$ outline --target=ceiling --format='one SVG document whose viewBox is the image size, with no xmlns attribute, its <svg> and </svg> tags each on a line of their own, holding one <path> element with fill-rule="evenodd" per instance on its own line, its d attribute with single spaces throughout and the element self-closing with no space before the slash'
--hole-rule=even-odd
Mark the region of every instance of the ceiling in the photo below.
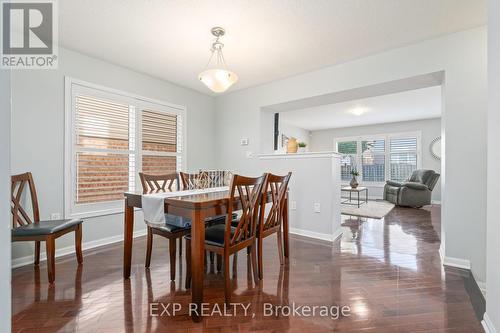
<svg viewBox="0 0 500 333">
<path fill-rule="evenodd" d="M 280 114 L 280 121 L 311 131 L 316 130 L 387 123 L 423 119 L 436 118 L 441 116 L 441 86 L 436 86 L 415 90 L 339 103 L 320 106 L 297 110 L 282 112 Z M 358 111 L 364 114 L 356 115 Z"/>
<path fill-rule="evenodd" d="M 143 0 L 73 0 L 59 2 L 59 41 L 62 46 L 156 77 L 209 94 L 208 90 L 196 77 L 206 64 L 212 39 L 209 28 L 220 25 L 226 29 L 224 54 L 229 68 L 238 74 L 240 80 L 230 91 L 257 85 L 409 44 L 441 35 L 486 24 L 486 0 L 253 0 Z"/>
</svg>

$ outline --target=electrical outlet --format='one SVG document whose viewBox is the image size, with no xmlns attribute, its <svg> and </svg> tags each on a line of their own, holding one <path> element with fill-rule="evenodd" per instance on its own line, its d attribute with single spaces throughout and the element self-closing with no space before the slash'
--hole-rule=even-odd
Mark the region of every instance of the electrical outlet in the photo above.
<svg viewBox="0 0 500 333">
<path fill-rule="evenodd" d="M 291 201 L 290 204 L 290 209 L 292 210 L 296 210 L 297 208 L 297 202 L 295 201 Z"/>
<path fill-rule="evenodd" d="M 253 152 L 251 151 L 247 151 L 246 154 L 246 158 L 250 158 L 249 159 L 254 157 Z"/>
<path fill-rule="evenodd" d="M 249 143 L 249 139 L 247 138 L 242 138 L 240 141 L 240 145 L 243 146 L 247 146 Z"/>
<path fill-rule="evenodd" d="M 61 218 L 61 214 L 59 213 L 52 213 L 51 216 L 51 220 L 60 220 Z"/>
<path fill-rule="evenodd" d="M 314 212 L 316 213 L 320 213 L 321 211 L 320 203 L 314 203 Z"/>
</svg>

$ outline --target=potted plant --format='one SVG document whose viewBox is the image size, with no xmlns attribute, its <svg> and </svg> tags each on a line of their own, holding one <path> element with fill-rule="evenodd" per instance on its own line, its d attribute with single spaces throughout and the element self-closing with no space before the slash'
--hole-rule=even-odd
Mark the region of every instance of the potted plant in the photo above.
<svg viewBox="0 0 500 333">
<path fill-rule="evenodd" d="M 298 145 L 298 151 L 299 153 L 303 153 L 307 151 L 306 149 L 307 145 L 305 142 L 299 142 Z"/>
<path fill-rule="evenodd" d="M 359 176 L 359 172 L 355 169 L 353 169 L 350 173 L 352 176 L 352 180 L 351 178 L 350 185 L 352 189 L 353 187 L 353 189 L 357 188 L 359 184 L 356 177 Z"/>
</svg>

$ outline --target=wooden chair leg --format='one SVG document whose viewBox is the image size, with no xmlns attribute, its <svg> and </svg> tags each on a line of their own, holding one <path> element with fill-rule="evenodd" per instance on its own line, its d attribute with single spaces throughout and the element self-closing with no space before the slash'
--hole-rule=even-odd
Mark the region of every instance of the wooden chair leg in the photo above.
<svg viewBox="0 0 500 333">
<path fill-rule="evenodd" d="M 55 279 L 55 237 L 51 235 L 46 237 L 46 247 L 47 263 L 48 279 L 50 284 L 54 283 Z"/>
<path fill-rule="evenodd" d="M 186 275 L 185 288 L 188 289 L 191 287 L 191 241 L 188 239 L 187 238 L 185 242 L 186 250 Z"/>
<path fill-rule="evenodd" d="M 76 229 L 75 232 L 75 248 L 77 259 L 78 264 L 81 265 L 83 262 L 82 243 L 82 226 L 83 225 L 79 224 Z"/>
<path fill-rule="evenodd" d="M 214 263 L 214 252 L 210 252 L 209 254 L 210 260 L 210 264 L 213 265 Z"/>
<path fill-rule="evenodd" d="M 175 281 L 176 271 L 176 239 L 174 238 L 170 238 L 169 241 L 170 262 L 170 275 L 171 281 Z"/>
<path fill-rule="evenodd" d="M 253 273 L 254 280 L 255 284 L 258 284 L 259 280 L 257 264 L 256 246 L 255 242 L 250 248 L 249 246 L 251 253 L 251 259 L 252 265 L 251 265 Z"/>
<path fill-rule="evenodd" d="M 39 265 L 40 257 L 40 241 L 35 241 L 35 250 L 34 261 L 34 265 Z"/>
<path fill-rule="evenodd" d="M 263 278 L 263 238 L 258 238 L 258 275 L 260 280 L 264 279 Z"/>
<path fill-rule="evenodd" d="M 150 267 L 151 258 L 152 254 L 153 239 L 153 235 L 151 227 L 148 226 L 147 229 L 147 243 L 146 254 L 145 267 L 148 268 Z"/>
<path fill-rule="evenodd" d="M 184 238 L 180 237 L 179 240 L 179 257 L 183 256 L 182 255 L 182 250 L 183 252 L 182 247 L 182 239 Z"/>
<path fill-rule="evenodd" d="M 222 255 L 218 254 L 216 256 L 217 272 L 220 272 L 222 268 L 222 264 L 223 260 Z"/>
<path fill-rule="evenodd" d="M 229 259 L 229 255 L 227 251 L 225 251 L 224 256 L 224 272 L 225 290 L 224 288 L 225 296 L 225 301 L 228 306 L 231 302 L 231 288 L 229 272 L 229 265 L 230 267 Z"/>
<path fill-rule="evenodd" d="M 284 258 L 283 245 L 283 241 L 282 232 L 280 228 L 277 233 L 278 252 L 280 262 L 280 266 L 284 264 Z"/>
</svg>

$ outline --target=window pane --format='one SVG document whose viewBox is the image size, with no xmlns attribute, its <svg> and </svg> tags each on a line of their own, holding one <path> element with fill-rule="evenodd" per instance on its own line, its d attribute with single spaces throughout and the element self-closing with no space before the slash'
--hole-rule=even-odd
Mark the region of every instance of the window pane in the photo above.
<svg viewBox="0 0 500 333">
<path fill-rule="evenodd" d="M 76 203 L 79 204 L 118 200 L 123 199 L 123 193 L 129 190 L 129 154 L 123 154 L 98 153 L 90 152 L 82 152 L 76 154 L 77 174 L 77 180 Z"/>
<path fill-rule="evenodd" d="M 129 106 L 88 96 L 79 95 L 76 98 L 75 126 L 76 124 L 76 143 L 78 147 L 83 148 L 112 149 L 119 149 L 128 150 L 129 130 Z"/>
<path fill-rule="evenodd" d="M 391 180 L 398 181 L 404 181 L 409 178 L 413 171 L 417 169 L 417 154 L 413 152 L 414 153 L 408 152 L 410 153 L 391 153 L 390 159 L 391 169 Z"/>
<path fill-rule="evenodd" d="M 337 142 L 337 148 L 338 152 L 343 155 L 341 159 L 341 180 L 346 181 L 350 180 L 352 176 L 351 175 L 351 171 L 353 171 L 356 167 L 357 142 L 358 141 L 346 141 L 344 142 Z"/>
<path fill-rule="evenodd" d="M 142 149 L 147 151 L 168 152 L 177 152 L 177 116 L 174 114 L 170 114 L 162 112 L 157 112 L 150 110 L 144 110 L 142 113 Z"/>
<path fill-rule="evenodd" d="M 363 181 L 374 182 L 385 182 L 385 140 L 381 139 L 379 140 L 362 141 L 362 173 Z"/>
<path fill-rule="evenodd" d="M 143 173 L 153 175 L 162 175 L 171 173 L 176 172 L 177 168 L 177 161 L 175 156 L 164 156 L 142 155 L 142 169 Z"/>
</svg>

